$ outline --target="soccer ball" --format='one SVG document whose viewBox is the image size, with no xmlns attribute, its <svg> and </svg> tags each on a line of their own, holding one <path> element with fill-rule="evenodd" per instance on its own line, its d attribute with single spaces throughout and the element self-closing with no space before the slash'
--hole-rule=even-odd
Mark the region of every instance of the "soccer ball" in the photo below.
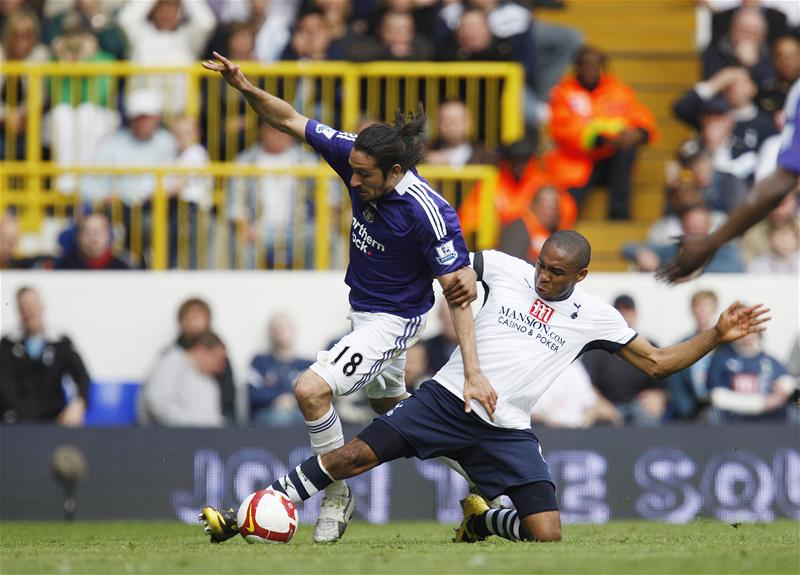
<svg viewBox="0 0 800 575">
<path fill-rule="evenodd" d="M 249 543 L 286 543 L 291 540 L 296 530 L 298 522 L 297 510 L 295 504 L 282 493 L 269 489 L 265 489 L 256 492 L 248 496 L 241 504 L 237 512 L 237 522 L 240 527 L 240 534 Z"/>
</svg>

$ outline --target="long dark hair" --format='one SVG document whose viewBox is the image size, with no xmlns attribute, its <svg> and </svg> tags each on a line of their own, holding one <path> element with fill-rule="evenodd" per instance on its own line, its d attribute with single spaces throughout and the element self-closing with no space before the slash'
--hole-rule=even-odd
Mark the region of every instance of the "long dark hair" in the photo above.
<svg viewBox="0 0 800 575">
<path fill-rule="evenodd" d="M 395 115 L 395 121 L 393 126 L 383 123 L 376 124 L 368 127 L 361 131 L 354 144 L 355 149 L 362 151 L 373 158 L 385 177 L 394 164 L 398 164 L 403 171 L 413 168 L 420 162 L 423 156 L 423 134 L 426 123 L 426 118 L 421 101 L 416 113 L 398 110 Z"/>
</svg>

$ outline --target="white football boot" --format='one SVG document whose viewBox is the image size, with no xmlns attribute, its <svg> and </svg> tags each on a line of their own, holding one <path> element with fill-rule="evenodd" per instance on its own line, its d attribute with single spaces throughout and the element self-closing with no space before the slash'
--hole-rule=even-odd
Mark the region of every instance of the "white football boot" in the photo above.
<svg viewBox="0 0 800 575">
<path fill-rule="evenodd" d="M 346 493 L 342 495 L 325 495 L 320 506 L 320 513 L 314 528 L 313 537 L 314 541 L 320 543 L 334 542 L 339 540 L 344 533 L 355 509 L 355 498 L 350 488 L 345 484 Z"/>
</svg>

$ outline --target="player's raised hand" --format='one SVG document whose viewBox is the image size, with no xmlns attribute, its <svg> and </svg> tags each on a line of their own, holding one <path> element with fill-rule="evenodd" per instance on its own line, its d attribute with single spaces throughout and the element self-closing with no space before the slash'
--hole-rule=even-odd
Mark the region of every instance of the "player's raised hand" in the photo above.
<svg viewBox="0 0 800 575">
<path fill-rule="evenodd" d="M 677 239 L 679 244 L 677 253 L 657 271 L 656 276 L 659 279 L 668 283 L 680 283 L 689 279 L 703 268 L 714 253 L 707 236 L 682 236 Z"/>
<path fill-rule="evenodd" d="M 444 295 L 448 303 L 465 308 L 477 299 L 477 274 L 470 266 L 464 266 L 452 274 L 452 279 L 443 290 Z"/>
<path fill-rule="evenodd" d="M 484 407 L 491 421 L 494 421 L 494 413 L 497 401 L 497 393 L 482 373 L 465 377 L 464 394 L 465 412 L 469 414 L 472 410 L 471 401 L 476 400 Z"/>
<path fill-rule="evenodd" d="M 765 331 L 764 324 L 771 319 L 767 314 L 771 311 L 761 304 L 746 307 L 737 300 L 723 312 L 717 322 L 715 328 L 722 342 L 730 342 L 741 338 L 751 333 L 759 333 Z"/>
<path fill-rule="evenodd" d="M 206 60 L 202 62 L 202 66 L 208 70 L 219 72 L 224 78 L 226 82 L 238 90 L 242 91 L 249 87 L 250 83 L 241 70 L 239 65 L 232 62 L 217 52 L 215 51 L 212 53 L 215 60 Z"/>
</svg>

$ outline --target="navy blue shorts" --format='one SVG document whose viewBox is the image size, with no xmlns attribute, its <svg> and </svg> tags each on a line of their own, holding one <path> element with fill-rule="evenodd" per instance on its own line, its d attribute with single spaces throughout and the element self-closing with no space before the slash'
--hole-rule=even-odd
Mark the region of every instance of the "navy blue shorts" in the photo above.
<svg viewBox="0 0 800 575">
<path fill-rule="evenodd" d="M 542 456 L 538 440 L 531 429 L 521 430 L 495 427 L 487 423 L 474 413 L 464 413 L 464 402 L 432 379 L 424 383 L 412 396 L 400 402 L 395 408 L 378 418 L 358 436 L 373 449 L 382 462 L 399 457 L 416 457 L 424 459 L 446 456 L 458 461 L 483 494 L 490 499 L 506 493 L 509 488 L 545 480 L 554 485 L 549 469 Z M 407 442 L 407 449 L 383 448 L 377 433 L 383 425 L 388 425 Z"/>
</svg>

